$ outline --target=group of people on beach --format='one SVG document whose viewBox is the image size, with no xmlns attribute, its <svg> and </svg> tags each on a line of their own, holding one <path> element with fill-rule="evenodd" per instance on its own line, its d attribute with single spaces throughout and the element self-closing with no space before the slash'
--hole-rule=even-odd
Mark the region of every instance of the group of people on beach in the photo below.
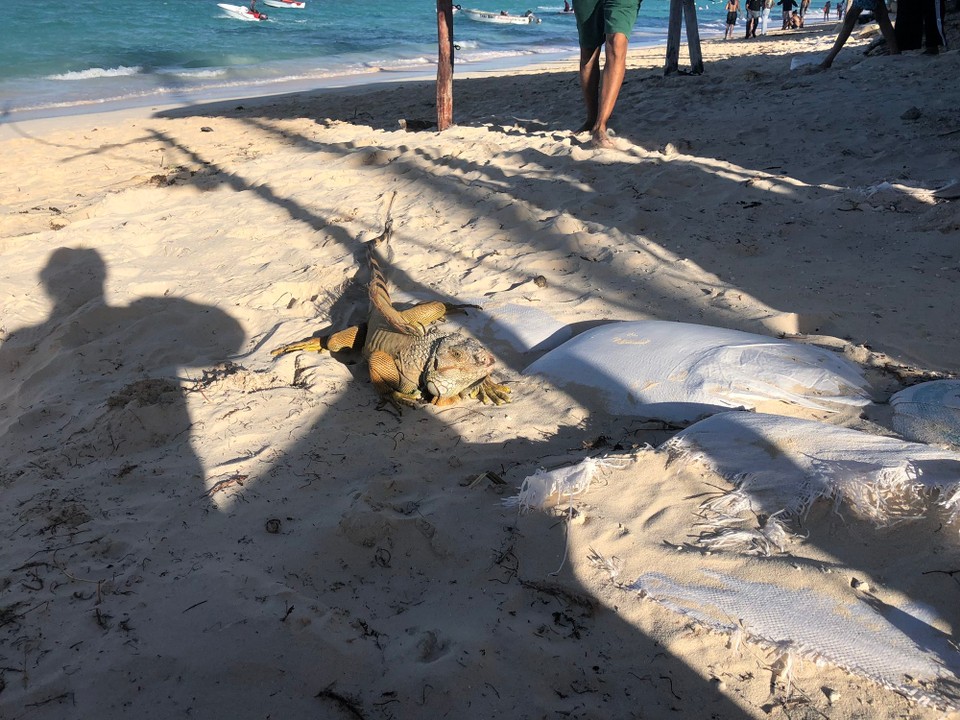
<svg viewBox="0 0 960 720">
<path fill-rule="evenodd" d="M 845 14 L 847 2 L 841 0 L 837 0 L 835 11 L 836 13 L 836 18 L 838 21 L 842 20 Z M 830 20 L 831 6 L 831 0 L 826 0 L 826 1 L 823 7 L 823 21 L 826 22 Z"/>
<path fill-rule="evenodd" d="M 863 13 L 871 13 L 878 24 L 890 54 L 899 54 L 901 49 L 918 49 L 923 37 L 927 53 L 937 54 L 946 44 L 942 21 L 944 0 L 902 0 L 896 30 L 894 27 L 884 0 L 835 0 L 836 18 L 842 23 L 834 44 L 821 64 L 824 69 L 830 67 Z M 773 5 L 773 0 L 746 0 L 746 38 L 755 38 L 759 27 L 760 35 L 766 35 L 769 15 Z M 805 19 L 811 0 L 779 0 L 776 4 L 782 7 L 782 30 L 803 28 Z M 741 14 L 740 0 L 726 0 L 726 26 L 725 39 L 734 39 L 735 26 Z M 823 10 L 824 23 L 830 19 L 831 1 L 826 0 Z M 916 22 L 907 18 L 916 16 Z"/>
<path fill-rule="evenodd" d="M 900 54 L 901 50 L 908 50 L 925 48 L 924 53 L 934 55 L 939 54 L 941 47 L 946 47 L 946 38 L 943 26 L 943 18 L 945 10 L 945 0 L 900 0 L 897 7 L 897 24 L 893 25 L 885 0 L 848 0 L 837 0 L 837 18 L 843 21 L 834 44 L 820 65 L 823 70 L 830 67 L 864 12 L 872 13 L 879 27 L 889 54 Z M 829 1 L 824 9 L 825 18 L 829 17 Z"/>
<path fill-rule="evenodd" d="M 745 38 L 756 38 L 758 33 L 762 36 L 767 34 L 770 14 L 775 6 L 782 6 L 782 30 L 804 28 L 804 19 L 812 0 L 777 0 L 746 0 L 746 31 Z M 735 26 L 741 14 L 740 0 L 728 0 L 725 7 L 726 15 L 726 26 L 725 39 L 734 39 Z"/>
<path fill-rule="evenodd" d="M 637 18 L 641 0 L 572 0 L 572 9 L 576 16 L 580 50 L 579 77 L 586 113 L 586 121 L 577 132 L 591 132 L 593 144 L 598 147 L 613 147 L 607 124 L 612 114 L 625 76 L 628 39 Z M 935 54 L 946 44 L 942 21 L 946 0 L 901 0 L 898 16 L 898 31 L 903 18 L 906 27 L 899 38 L 893 27 L 884 0 L 836 0 L 837 19 L 844 20 L 834 44 L 819 67 L 825 69 L 830 67 L 863 12 L 872 11 L 891 54 L 899 54 L 901 49 L 918 49 L 925 37 L 926 53 Z M 746 37 L 755 38 L 759 29 L 761 35 L 766 35 L 770 13 L 775 5 L 782 7 L 782 30 L 802 28 L 811 0 L 745 0 L 748 15 Z M 734 27 L 740 14 L 740 0 L 726 0 L 726 39 L 732 39 Z M 829 19 L 831 1 L 827 0 L 823 9 L 825 21 Z M 601 71 L 600 50 L 604 50 L 605 61 Z"/>
</svg>

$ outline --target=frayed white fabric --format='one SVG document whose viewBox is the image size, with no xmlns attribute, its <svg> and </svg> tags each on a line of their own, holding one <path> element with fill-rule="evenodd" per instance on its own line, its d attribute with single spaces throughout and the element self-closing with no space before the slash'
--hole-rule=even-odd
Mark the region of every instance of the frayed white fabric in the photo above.
<svg viewBox="0 0 960 720">
<path fill-rule="evenodd" d="M 671 462 L 698 462 L 734 485 L 734 489 L 702 503 L 705 532 L 711 543 L 733 543 L 733 532 L 755 531 L 756 518 L 800 517 L 816 499 L 824 498 L 849 507 L 856 514 L 882 527 L 923 516 L 935 507 L 953 524 L 960 518 L 960 453 L 806 420 L 755 413 L 723 413 L 690 426 L 663 444 L 657 451 L 667 453 Z M 768 547 L 775 550 L 778 544 L 774 539 Z"/>
<path fill-rule="evenodd" d="M 642 595 L 709 628 L 755 643 L 775 653 L 783 666 L 789 669 L 795 658 L 829 662 L 848 671 L 868 678 L 921 704 L 954 710 L 960 701 L 960 685 L 955 674 L 960 670 L 960 657 L 947 635 L 934 627 L 921 607 L 894 607 L 867 593 L 853 593 L 849 602 L 838 602 L 812 588 L 792 589 L 704 570 L 700 582 L 693 584 L 678 583 L 662 573 L 644 573 L 629 587 Z"/>
<path fill-rule="evenodd" d="M 545 509 L 550 505 L 568 501 L 586 491 L 602 469 L 620 467 L 620 463 L 615 459 L 605 458 L 587 458 L 577 464 L 550 470 L 541 469 L 524 479 L 516 496 L 505 498 L 502 503 L 508 507 L 517 507 L 521 513 L 534 509 Z"/>
<path fill-rule="evenodd" d="M 752 409 L 764 401 L 779 401 L 818 410 L 835 411 L 843 407 L 869 405 L 869 389 L 861 368 L 836 353 L 818 347 L 732 330 L 693 324 L 661 321 L 614 322 L 585 332 L 538 359 L 524 370 L 525 375 L 540 375 L 565 388 L 589 388 L 611 413 L 639 416 L 684 425 L 717 412 L 741 408 Z"/>
<path fill-rule="evenodd" d="M 850 574 L 874 577 L 884 558 L 862 568 L 844 566 L 843 537 L 823 536 L 823 518 L 807 526 L 819 532 L 798 543 L 792 529 L 819 498 L 835 503 L 838 511 L 850 511 L 881 527 L 937 512 L 954 521 L 960 516 L 960 453 L 811 421 L 757 413 L 727 412 L 706 419 L 681 432 L 655 450 L 628 457 L 596 459 L 557 470 L 538 472 L 525 480 L 519 495 L 506 501 L 520 509 L 545 508 L 568 502 L 573 510 L 585 493 L 593 522 L 567 525 L 569 556 L 587 562 L 596 572 L 579 574 L 598 584 L 597 592 L 635 593 L 707 628 L 728 635 L 733 649 L 743 640 L 771 651 L 773 675 L 788 684 L 798 661 L 827 662 L 890 689 L 918 703 L 946 710 L 960 710 L 960 655 L 948 635 L 951 615 L 935 609 L 952 606 L 949 598 L 934 606 L 926 595 L 916 598 L 892 585 L 874 593 Z M 683 488 L 668 506 L 646 490 L 649 482 Z M 596 549 L 599 542 L 612 551 L 608 558 Z M 704 491 L 715 493 L 704 502 Z"/>
</svg>

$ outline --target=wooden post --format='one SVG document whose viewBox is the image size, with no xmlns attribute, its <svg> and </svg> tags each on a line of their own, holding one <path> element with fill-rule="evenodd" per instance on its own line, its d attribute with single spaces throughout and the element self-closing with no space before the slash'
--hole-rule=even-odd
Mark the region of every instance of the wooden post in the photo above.
<svg viewBox="0 0 960 720">
<path fill-rule="evenodd" d="M 669 75 L 679 71 L 679 62 L 680 38 L 683 20 L 685 17 L 689 53 L 691 61 L 691 74 L 702 74 L 704 69 L 694 0 L 671 0 L 668 24 L 668 34 L 664 74 Z"/>
<path fill-rule="evenodd" d="M 691 63 L 691 74 L 698 75 L 703 74 L 704 69 L 699 34 L 695 0 L 683 0 L 684 20 L 685 20 L 689 54 Z"/>
<path fill-rule="evenodd" d="M 669 75 L 678 71 L 678 66 L 681 28 L 682 24 L 682 0 L 671 0 L 668 23 L 668 33 L 666 53 L 666 58 L 664 70 L 664 75 Z"/>
<path fill-rule="evenodd" d="M 442 131 L 451 126 L 453 121 L 453 0 L 437 0 L 438 43 L 439 49 L 436 89 L 437 101 L 437 122 L 438 130 Z"/>
</svg>

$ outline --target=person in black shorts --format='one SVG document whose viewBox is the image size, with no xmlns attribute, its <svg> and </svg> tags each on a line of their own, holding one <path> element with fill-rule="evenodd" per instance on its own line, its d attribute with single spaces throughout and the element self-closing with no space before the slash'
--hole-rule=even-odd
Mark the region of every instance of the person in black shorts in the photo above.
<svg viewBox="0 0 960 720">
<path fill-rule="evenodd" d="M 726 7 L 726 26 L 725 39 L 733 39 L 733 36 L 736 23 L 739 16 L 739 0 L 728 0 Z"/>
</svg>

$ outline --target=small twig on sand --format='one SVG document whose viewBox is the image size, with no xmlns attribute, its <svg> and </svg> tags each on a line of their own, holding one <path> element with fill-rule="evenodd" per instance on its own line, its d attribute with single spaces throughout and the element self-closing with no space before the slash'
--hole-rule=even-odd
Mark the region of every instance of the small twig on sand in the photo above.
<svg viewBox="0 0 960 720">
<path fill-rule="evenodd" d="M 210 498 L 216 493 L 225 489 L 233 485 L 243 486 L 244 482 L 248 477 L 248 475 L 237 474 L 216 483 L 200 497 Z"/>
<path fill-rule="evenodd" d="M 319 692 L 315 697 L 320 698 L 325 698 L 334 701 L 340 707 L 346 711 L 352 716 L 361 720 L 365 720 L 365 716 L 358 708 L 356 702 L 340 694 L 333 690 L 328 688 Z"/>
<path fill-rule="evenodd" d="M 575 605 L 591 613 L 595 610 L 596 603 L 593 599 L 586 595 L 572 591 L 555 584 L 541 581 L 521 580 L 519 581 L 522 586 L 549 595 L 553 596 L 565 602 L 569 605 Z"/>
<path fill-rule="evenodd" d="M 52 557 L 54 564 L 65 576 L 74 581 L 97 585 L 96 586 L 96 605 L 100 604 L 102 600 L 101 586 L 104 581 L 102 579 L 94 580 L 90 580 L 77 577 L 70 573 L 58 560 L 56 556 L 57 551 L 53 551 Z"/>
</svg>

